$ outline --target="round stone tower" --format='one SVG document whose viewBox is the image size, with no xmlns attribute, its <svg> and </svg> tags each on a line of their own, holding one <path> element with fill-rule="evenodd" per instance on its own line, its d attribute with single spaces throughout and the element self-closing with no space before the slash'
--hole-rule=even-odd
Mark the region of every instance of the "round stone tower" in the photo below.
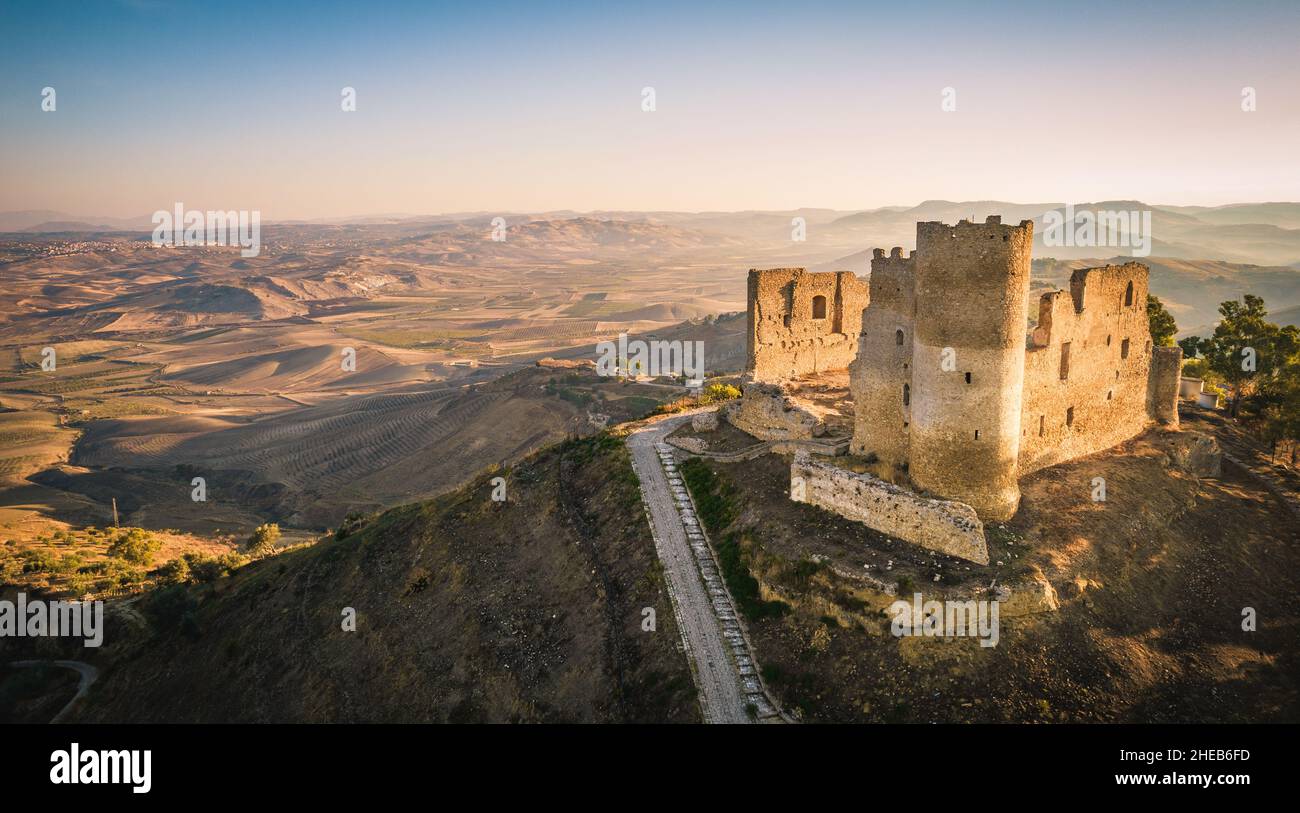
<svg viewBox="0 0 1300 813">
<path fill-rule="evenodd" d="M 983 225 L 964 221 L 952 227 L 938 222 L 918 223 L 915 257 L 915 322 L 913 343 L 909 475 L 918 488 L 970 504 L 984 520 L 1001 521 L 1011 518 L 1019 505 L 1018 458 L 1026 344 L 1027 302 L 1031 269 L 1032 221 L 1022 221 L 1019 226 L 1002 225 L 998 216 L 990 216 Z"/>
</svg>

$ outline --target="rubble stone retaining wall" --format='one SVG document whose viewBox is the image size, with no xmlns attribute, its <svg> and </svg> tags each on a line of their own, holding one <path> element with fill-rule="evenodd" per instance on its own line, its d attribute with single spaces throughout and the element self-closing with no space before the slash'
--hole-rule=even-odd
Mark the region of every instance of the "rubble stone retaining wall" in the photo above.
<svg viewBox="0 0 1300 813">
<path fill-rule="evenodd" d="M 882 533 L 949 555 L 984 564 L 989 562 L 983 526 L 972 507 L 963 503 L 927 498 L 867 474 L 858 474 L 831 464 L 815 461 L 805 454 L 796 455 L 791 467 L 791 499 L 817 506 L 849 519 L 861 522 Z"/>
</svg>

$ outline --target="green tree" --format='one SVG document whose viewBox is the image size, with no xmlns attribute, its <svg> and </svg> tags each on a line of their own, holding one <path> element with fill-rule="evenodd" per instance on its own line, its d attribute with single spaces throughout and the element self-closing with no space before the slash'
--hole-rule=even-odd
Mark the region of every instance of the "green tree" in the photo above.
<svg viewBox="0 0 1300 813">
<path fill-rule="evenodd" d="M 273 552 L 276 544 L 280 537 L 280 530 L 277 523 L 267 523 L 257 527 L 246 543 L 245 550 L 250 556 L 264 556 Z"/>
<path fill-rule="evenodd" d="M 1264 384 L 1253 399 L 1256 413 L 1260 422 L 1260 433 L 1275 449 L 1278 442 L 1284 440 L 1300 440 L 1300 356 L 1283 367 L 1274 378 Z"/>
<path fill-rule="evenodd" d="M 191 581 L 191 571 L 189 561 L 184 558 L 177 558 L 169 561 L 158 570 L 157 574 L 161 583 L 168 584 L 183 584 Z"/>
<path fill-rule="evenodd" d="M 1189 336 L 1177 341 L 1177 345 L 1183 350 L 1183 359 L 1195 359 L 1199 354 L 1202 340 L 1196 336 Z"/>
<path fill-rule="evenodd" d="M 155 555 L 161 548 L 162 542 L 152 534 L 140 528 L 123 529 L 110 544 L 107 550 L 109 556 L 119 558 L 131 563 L 141 565 L 146 565 L 150 563 Z"/>
<path fill-rule="evenodd" d="M 1280 327 L 1266 320 L 1267 312 L 1262 298 L 1247 293 L 1241 302 L 1234 300 L 1223 302 L 1219 309 L 1222 318 L 1215 328 L 1214 334 L 1200 343 L 1199 348 L 1206 359 L 1208 368 L 1222 377 L 1229 389 L 1231 400 L 1230 415 L 1237 417 L 1243 399 L 1269 387 L 1283 369 L 1293 362 L 1300 349 L 1300 330 L 1293 326 Z"/>
<path fill-rule="evenodd" d="M 1173 316 L 1167 311 L 1160 300 L 1155 296 L 1148 294 L 1146 306 L 1151 336 L 1154 345 L 1165 347 L 1174 345 L 1174 336 L 1177 331 L 1177 326 Z"/>
</svg>

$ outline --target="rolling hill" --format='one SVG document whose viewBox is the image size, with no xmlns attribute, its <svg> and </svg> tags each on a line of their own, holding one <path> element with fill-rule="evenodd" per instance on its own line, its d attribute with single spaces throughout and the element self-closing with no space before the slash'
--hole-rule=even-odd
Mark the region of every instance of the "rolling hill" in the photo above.
<svg viewBox="0 0 1300 813">
<path fill-rule="evenodd" d="M 81 721 L 257 722 L 697 722 L 698 709 L 646 518 L 636 507 L 641 499 L 626 451 L 618 440 L 593 438 L 554 446 L 506 471 L 508 502 L 493 502 L 486 476 L 443 498 L 390 510 L 350 535 L 254 563 L 213 584 L 168 588 L 144 604 L 145 631 L 119 627 L 97 657 L 104 674 L 80 716 Z M 356 632 L 342 631 L 344 608 L 356 610 Z M 645 607 L 656 610 L 655 630 L 642 630 Z"/>
</svg>

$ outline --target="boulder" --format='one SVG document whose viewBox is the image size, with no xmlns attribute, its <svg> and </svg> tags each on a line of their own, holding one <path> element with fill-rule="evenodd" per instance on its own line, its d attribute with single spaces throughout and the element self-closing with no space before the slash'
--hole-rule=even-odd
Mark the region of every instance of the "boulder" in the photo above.
<svg viewBox="0 0 1300 813">
<path fill-rule="evenodd" d="M 1002 617 L 1008 618 L 1050 612 L 1059 611 L 1059 600 L 1056 590 L 1041 572 L 1036 572 L 1031 578 L 1012 587 L 1003 587 L 998 590 L 999 612 Z"/>
<path fill-rule="evenodd" d="M 719 417 L 717 409 L 712 411 L 704 412 L 694 415 L 691 420 L 691 426 L 693 431 L 698 432 L 709 432 L 717 430 L 719 425 Z"/>
<path fill-rule="evenodd" d="M 1184 431 L 1176 433 L 1170 433 L 1162 440 L 1171 465 L 1188 472 L 1196 477 L 1217 477 L 1221 475 L 1222 465 L 1222 452 L 1215 438 L 1203 433 L 1191 431 Z"/>
</svg>

